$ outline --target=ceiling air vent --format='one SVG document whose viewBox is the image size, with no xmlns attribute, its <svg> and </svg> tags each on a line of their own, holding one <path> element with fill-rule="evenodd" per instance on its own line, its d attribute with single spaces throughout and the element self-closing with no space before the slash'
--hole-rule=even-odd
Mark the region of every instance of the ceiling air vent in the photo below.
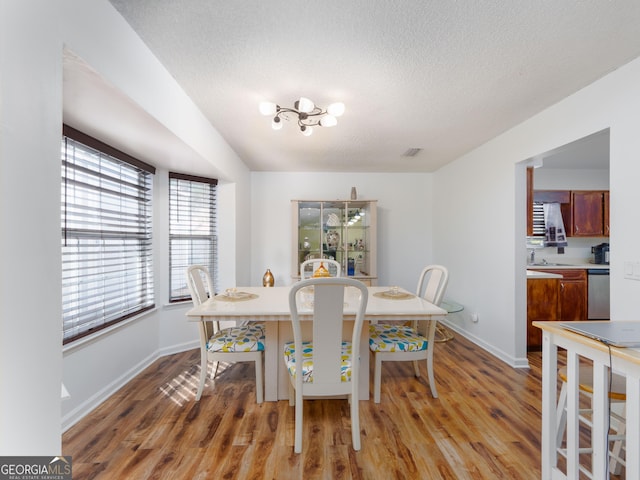
<svg viewBox="0 0 640 480">
<path fill-rule="evenodd" d="M 404 158 L 405 157 L 414 157 L 420 153 L 423 149 L 421 148 L 411 148 L 407 150 L 403 153 Z"/>
</svg>

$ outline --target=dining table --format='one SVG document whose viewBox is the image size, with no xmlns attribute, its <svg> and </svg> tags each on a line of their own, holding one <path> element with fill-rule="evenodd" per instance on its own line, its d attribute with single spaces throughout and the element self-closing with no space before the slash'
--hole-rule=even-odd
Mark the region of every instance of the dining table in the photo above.
<svg viewBox="0 0 640 480">
<path fill-rule="evenodd" d="M 189 320 L 193 322 L 215 321 L 242 324 L 250 321 L 265 323 L 265 340 L 264 363 L 265 387 L 264 398 L 267 402 L 288 399 L 288 385 L 289 381 L 283 358 L 283 347 L 285 343 L 293 340 L 289 306 L 289 292 L 292 286 L 260 287 L 251 287 L 247 286 L 229 289 L 190 309 L 186 314 Z M 368 324 L 372 322 L 385 321 L 437 321 L 446 318 L 447 311 L 401 288 L 380 286 L 369 286 L 365 321 L 362 331 L 360 347 L 361 354 L 360 367 L 365 374 L 360 375 L 359 395 L 362 400 L 369 400 L 369 385 Z M 345 301 L 344 314 L 346 322 L 353 321 L 356 311 L 358 290 L 348 286 L 345 290 Z M 311 299 L 300 298 L 299 308 L 302 320 L 312 320 L 313 308 Z"/>
</svg>

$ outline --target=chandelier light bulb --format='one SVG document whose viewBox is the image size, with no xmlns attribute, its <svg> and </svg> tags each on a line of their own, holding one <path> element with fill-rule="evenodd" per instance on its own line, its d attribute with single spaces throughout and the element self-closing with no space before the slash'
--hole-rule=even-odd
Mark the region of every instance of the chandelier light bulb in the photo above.
<svg viewBox="0 0 640 480">
<path fill-rule="evenodd" d="M 298 111 L 306 113 L 310 113 L 314 110 L 315 106 L 313 102 L 309 99 L 305 97 L 301 97 L 298 101 Z"/>
<path fill-rule="evenodd" d="M 282 129 L 283 123 L 279 117 L 275 117 L 272 122 L 272 127 L 274 130 L 278 130 Z"/>
<path fill-rule="evenodd" d="M 327 108 L 327 113 L 335 117 L 338 117 L 344 114 L 345 110 L 345 106 L 344 103 L 340 102 L 330 104 Z"/>
<path fill-rule="evenodd" d="M 276 113 L 277 109 L 277 105 L 272 102 L 264 101 L 259 103 L 259 110 L 262 115 L 268 116 L 273 115 Z"/>
<path fill-rule="evenodd" d="M 328 114 L 321 118 L 319 122 L 320 126 L 325 127 L 332 127 L 336 125 L 337 125 L 337 120 L 335 116 Z"/>
<path fill-rule="evenodd" d="M 301 129 L 301 131 L 304 136 L 310 136 L 313 132 L 313 131 L 312 127 L 308 126 L 302 126 Z"/>
</svg>

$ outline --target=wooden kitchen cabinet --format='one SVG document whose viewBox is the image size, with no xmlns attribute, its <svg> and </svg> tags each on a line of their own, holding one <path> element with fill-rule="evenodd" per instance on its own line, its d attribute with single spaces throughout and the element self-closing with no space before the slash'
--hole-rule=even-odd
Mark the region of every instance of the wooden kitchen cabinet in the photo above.
<svg viewBox="0 0 640 480">
<path fill-rule="evenodd" d="M 604 193 L 603 191 L 603 198 L 604 206 L 603 204 L 604 214 L 604 235 L 607 237 L 611 236 L 610 235 L 609 210 L 610 210 L 609 203 L 609 191 L 605 191 Z"/>
<path fill-rule="evenodd" d="M 542 337 L 540 329 L 532 326 L 532 322 L 539 320 L 544 321 L 574 321 L 587 320 L 587 297 L 588 293 L 587 282 L 587 269 L 544 269 L 545 272 L 562 275 L 562 279 L 527 279 L 527 350 L 540 350 L 542 343 Z"/>
<path fill-rule="evenodd" d="M 559 203 L 567 237 L 610 237 L 609 220 L 609 191 L 533 190 L 533 174 L 528 169 L 527 184 L 527 235 L 543 235 L 539 232 L 544 231 L 544 221 L 540 220 L 541 224 L 536 223 L 535 204 L 546 203 Z"/>
<path fill-rule="evenodd" d="M 585 236 L 589 237 L 600 236 L 608 236 L 608 225 L 605 229 L 605 193 L 608 197 L 608 192 L 602 191 L 571 191 L 572 221 L 570 231 L 571 236 Z"/>
<path fill-rule="evenodd" d="M 527 350 L 540 350 L 542 346 L 542 331 L 538 328 L 533 326 L 531 322 L 538 321 L 551 321 L 558 320 L 559 279 L 555 278 L 527 279 Z"/>
<path fill-rule="evenodd" d="M 544 220 L 541 216 L 542 208 L 539 204 L 546 203 L 559 203 L 565 227 L 565 231 L 567 236 L 571 235 L 570 227 L 572 220 L 571 195 L 571 191 L 567 190 L 536 190 L 532 192 L 531 217 L 531 228 L 528 224 L 528 233 L 530 230 L 532 235 L 544 235 Z M 538 204 L 540 214 L 537 223 L 533 225 L 535 215 L 533 212 L 534 208 L 533 203 Z"/>
<path fill-rule="evenodd" d="M 558 301 L 558 314 L 557 319 L 563 321 L 578 321 L 587 320 L 588 312 L 587 307 L 588 295 L 587 272 L 585 269 L 567 269 L 565 270 L 545 270 L 551 273 L 561 274 L 563 278 L 559 280 Z"/>
</svg>

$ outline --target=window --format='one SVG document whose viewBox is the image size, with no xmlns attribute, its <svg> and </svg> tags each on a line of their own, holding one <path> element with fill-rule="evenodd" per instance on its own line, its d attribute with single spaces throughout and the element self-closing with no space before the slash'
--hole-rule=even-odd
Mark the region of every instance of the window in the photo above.
<svg viewBox="0 0 640 480">
<path fill-rule="evenodd" d="M 65 125 L 62 142 L 62 186 L 61 190 L 63 343 L 67 343 L 110 326 L 154 307 L 154 290 L 152 264 L 152 179 L 155 168 Z"/>
<path fill-rule="evenodd" d="M 192 299 L 186 283 L 185 270 L 190 265 L 196 264 L 206 266 L 209 270 L 215 290 L 217 281 L 216 190 L 217 180 L 174 173 L 169 173 L 169 227 L 170 245 L 169 249 L 170 263 L 170 302 L 174 302 Z"/>
</svg>

